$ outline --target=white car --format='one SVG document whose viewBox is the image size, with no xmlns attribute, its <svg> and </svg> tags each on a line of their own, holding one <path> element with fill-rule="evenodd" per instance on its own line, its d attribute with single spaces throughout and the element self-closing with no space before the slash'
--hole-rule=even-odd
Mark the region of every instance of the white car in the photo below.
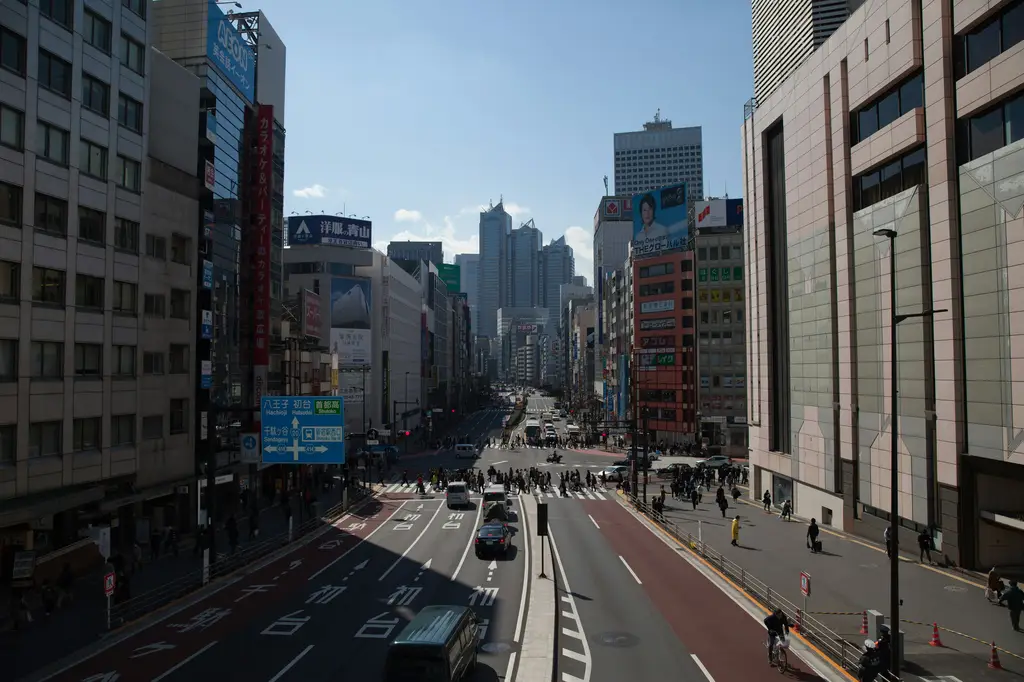
<svg viewBox="0 0 1024 682">
<path fill-rule="evenodd" d="M 704 464 L 703 465 L 708 468 L 716 469 L 721 467 L 730 465 L 731 461 L 729 457 L 722 455 L 715 455 L 702 460 L 698 461 L 698 465 Z"/>
<path fill-rule="evenodd" d="M 448 484 L 446 491 L 446 504 L 449 509 L 460 507 L 469 507 L 470 503 L 469 492 L 467 483 L 460 481 L 453 481 Z"/>
<path fill-rule="evenodd" d="M 600 473 L 609 481 L 621 482 L 628 479 L 630 472 L 630 467 L 619 465 L 606 468 Z"/>
</svg>

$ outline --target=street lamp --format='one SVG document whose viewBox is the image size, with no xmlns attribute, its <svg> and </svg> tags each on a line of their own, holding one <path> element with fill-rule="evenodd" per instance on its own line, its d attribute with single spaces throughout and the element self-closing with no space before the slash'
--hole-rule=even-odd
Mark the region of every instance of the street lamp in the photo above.
<svg viewBox="0 0 1024 682">
<path fill-rule="evenodd" d="M 875 237 L 887 239 L 889 243 L 890 317 L 891 413 L 891 468 L 890 535 L 891 548 L 890 565 L 890 633 L 892 637 L 890 672 L 895 679 L 899 677 L 902 651 L 899 625 L 900 617 L 898 532 L 899 526 L 899 495 L 898 408 L 897 404 L 898 382 L 897 325 L 907 319 L 929 317 L 941 312 L 947 312 L 947 309 L 929 310 L 913 314 L 897 314 L 896 273 L 895 249 L 897 232 L 890 228 L 879 228 L 872 231 Z"/>
</svg>

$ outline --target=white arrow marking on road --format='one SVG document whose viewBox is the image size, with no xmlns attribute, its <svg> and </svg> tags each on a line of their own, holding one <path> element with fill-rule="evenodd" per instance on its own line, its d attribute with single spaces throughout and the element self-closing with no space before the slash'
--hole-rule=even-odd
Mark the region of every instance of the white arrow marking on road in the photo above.
<svg viewBox="0 0 1024 682">
<path fill-rule="evenodd" d="M 368 560 L 365 560 L 360 563 L 354 566 L 350 572 L 341 580 L 344 582 L 350 578 L 358 571 L 365 569 L 368 563 Z"/>
<path fill-rule="evenodd" d="M 421 503 L 417 508 L 416 511 L 422 511 L 424 507 L 425 506 Z"/>
<path fill-rule="evenodd" d="M 492 560 L 488 567 L 489 572 L 486 580 L 489 581 L 488 582 L 492 580 L 492 573 L 497 569 L 497 564 L 495 560 Z"/>
</svg>

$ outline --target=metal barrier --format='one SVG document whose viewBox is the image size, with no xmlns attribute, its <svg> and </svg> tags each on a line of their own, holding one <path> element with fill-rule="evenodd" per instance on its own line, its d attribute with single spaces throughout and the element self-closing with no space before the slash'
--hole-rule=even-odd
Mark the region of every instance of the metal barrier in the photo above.
<svg viewBox="0 0 1024 682">
<path fill-rule="evenodd" d="M 323 513 L 293 528 L 291 533 L 287 532 L 250 544 L 209 564 L 209 581 L 204 581 L 201 567 L 160 587 L 143 593 L 117 604 L 111 605 L 109 629 L 115 629 L 161 608 L 203 587 L 206 583 L 231 574 L 264 558 L 304 538 L 319 529 L 336 521 L 355 505 L 366 499 L 369 493 L 363 488 L 356 488 L 351 492 L 348 506 L 338 503 Z"/>
</svg>

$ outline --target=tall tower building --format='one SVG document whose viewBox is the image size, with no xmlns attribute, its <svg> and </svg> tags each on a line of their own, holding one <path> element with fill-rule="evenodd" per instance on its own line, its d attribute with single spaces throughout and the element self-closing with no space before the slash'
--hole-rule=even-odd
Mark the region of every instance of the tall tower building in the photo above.
<svg viewBox="0 0 1024 682">
<path fill-rule="evenodd" d="M 540 290 L 541 274 L 540 257 L 543 235 L 531 219 L 511 232 L 509 239 L 509 270 L 511 275 L 507 305 L 514 307 L 535 307 L 540 305 Z"/>
<path fill-rule="evenodd" d="M 755 101 L 762 102 L 782 83 L 834 32 L 864 0 L 752 0 L 752 33 L 754 68 L 754 83 Z"/>
<path fill-rule="evenodd" d="M 573 249 L 567 244 L 564 235 L 558 239 L 543 247 L 541 251 L 541 267 L 540 306 L 551 309 L 558 309 L 560 301 L 560 290 L 561 286 L 572 283 L 575 273 L 575 262 Z"/>
<path fill-rule="evenodd" d="M 509 261 L 509 238 L 512 232 L 512 216 L 504 210 L 503 203 L 497 204 L 480 213 L 479 230 L 479 261 L 477 283 L 477 292 L 479 308 L 479 322 L 476 333 L 493 338 L 497 337 L 497 310 L 508 303 Z"/>
<path fill-rule="evenodd" d="M 456 254 L 455 263 L 460 269 L 460 291 L 466 294 L 470 312 L 471 328 L 474 335 L 478 333 L 479 318 L 478 275 L 480 258 L 479 254 Z"/>
<path fill-rule="evenodd" d="M 682 182 L 688 183 L 688 197 L 691 202 L 703 199 L 702 127 L 673 128 L 671 120 L 661 119 L 660 112 L 655 114 L 653 121 L 644 124 L 642 131 L 619 133 L 614 134 L 614 193 L 630 195 Z"/>
</svg>

